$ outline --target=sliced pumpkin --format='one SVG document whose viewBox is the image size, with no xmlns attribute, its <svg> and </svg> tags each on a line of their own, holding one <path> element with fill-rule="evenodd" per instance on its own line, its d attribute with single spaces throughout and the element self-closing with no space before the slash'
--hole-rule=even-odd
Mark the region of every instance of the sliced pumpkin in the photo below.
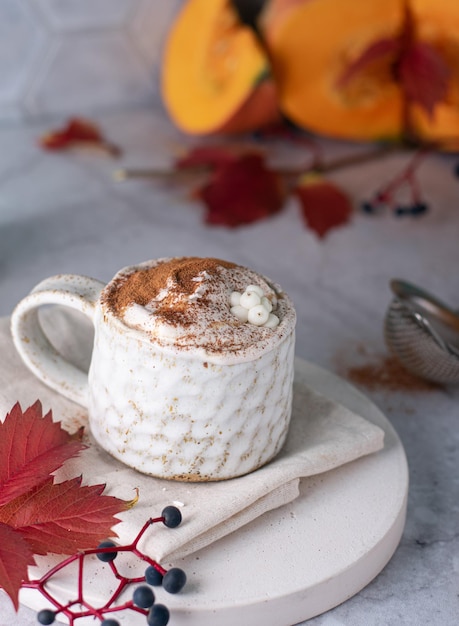
<svg viewBox="0 0 459 626">
<path fill-rule="evenodd" d="M 279 117 L 276 90 L 271 78 L 267 56 L 252 29 L 242 24 L 230 0 L 188 0 L 177 17 L 166 42 L 163 65 L 162 82 L 162 94 L 165 105 L 172 119 L 179 128 L 190 134 L 207 134 L 221 132 L 233 133 L 249 131 L 277 121 Z"/>
<path fill-rule="evenodd" d="M 375 0 L 360 2 L 345 0 L 271 0 L 260 18 L 260 28 L 268 48 L 275 77 L 278 87 L 280 108 L 284 114 L 301 127 L 323 134 L 339 138 L 358 140 L 394 139 L 400 136 L 403 124 L 403 99 L 401 90 L 394 76 L 393 67 L 398 51 L 390 43 L 397 40 L 403 28 L 404 16 L 404 0 Z"/>
<path fill-rule="evenodd" d="M 455 0 L 448 0 L 440 2 L 436 0 L 411 0 L 411 7 L 416 25 L 416 35 L 418 40 L 430 46 L 448 68 L 449 72 L 446 96 L 440 101 L 436 103 L 431 113 L 417 104 L 410 106 L 410 118 L 413 129 L 417 136 L 425 141 L 437 143 L 441 147 L 458 150 L 459 146 L 459 3 Z"/>
</svg>

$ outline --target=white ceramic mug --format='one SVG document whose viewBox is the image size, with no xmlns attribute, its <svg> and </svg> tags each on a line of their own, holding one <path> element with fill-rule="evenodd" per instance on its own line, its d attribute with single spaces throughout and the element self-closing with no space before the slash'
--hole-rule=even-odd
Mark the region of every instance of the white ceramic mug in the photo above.
<svg viewBox="0 0 459 626">
<path fill-rule="evenodd" d="M 274 346 L 251 359 L 226 364 L 203 356 L 202 351 L 175 351 L 155 343 L 145 331 L 129 327 L 107 307 L 103 297 L 119 276 L 137 269 L 131 266 L 120 271 L 108 285 L 91 278 L 73 275 L 59 275 L 46 279 L 18 304 L 11 317 L 12 340 L 24 362 L 39 379 L 59 393 L 88 409 L 91 432 L 98 444 L 117 459 L 141 472 L 163 478 L 187 481 L 206 481 L 227 479 L 245 474 L 263 465 L 278 453 L 286 437 L 291 414 L 294 350 L 294 310 L 282 324 Z M 93 322 L 95 333 L 92 357 L 88 375 L 63 359 L 46 337 L 39 322 L 38 308 L 50 304 L 64 305 L 80 311 Z"/>
</svg>

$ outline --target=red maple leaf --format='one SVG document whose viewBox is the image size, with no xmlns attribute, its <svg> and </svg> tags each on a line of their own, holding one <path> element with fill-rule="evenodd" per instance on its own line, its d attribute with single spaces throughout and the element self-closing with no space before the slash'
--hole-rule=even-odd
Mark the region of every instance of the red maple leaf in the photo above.
<svg viewBox="0 0 459 626">
<path fill-rule="evenodd" d="M 94 147 L 101 148 L 113 156 L 119 156 L 121 152 L 119 148 L 113 144 L 109 143 L 105 138 L 98 127 L 91 121 L 79 117 L 75 117 L 68 120 L 63 128 L 53 130 L 46 133 L 39 138 L 39 145 L 46 150 L 55 151 L 60 151 L 83 145 L 90 145 Z"/>
<path fill-rule="evenodd" d="M 128 508 L 129 503 L 114 497 L 101 495 L 105 485 L 81 486 L 81 477 L 56 483 L 50 474 L 63 465 L 66 460 L 75 455 L 85 447 L 79 440 L 62 429 L 59 423 L 53 422 L 51 412 L 42 417 L 42 405 L 38 401 L 24 412 L 17 403 L 0 426 L 0 584 L 18 608 L 18 594 L 22 581 L 27 580 L 27 567 L 33 563 L 33 554 L 59 553 L 71 554 L 77 550 L 95 546 L 103 539 L 113 534 L 111 527 L 119 521 L 113 515 Z"/>
<path fill-rule="evenodd" d="M 207 209 L 205 220 L 208 224 L 235 227 L 261 220 L 280 211 L 285 199 L 285 192 L 281 177 L 274 171 L 267 167 L 263 156 L 257 152 L 235 153 L 220 147 L 197 147 L 185 157 L 177 162 L 176 166 L 181 169 L 188 167 L 207 166 L 210 170 L 209 179 L 194 191 L 194 197 L 203 201 Z"/>
<path fill-rule="evenodd" d="M 324 238 L 329 231 L 334 228 L 343 225 L 348 222 L 353 210 L 350 200 L 346 194 L 334 184 L 319 176 L 314 174 L 307 174 L 299 179 L 299 183 L 292 192 L 299 198 L 304 221 L 320 238 Z"/>
</svg>

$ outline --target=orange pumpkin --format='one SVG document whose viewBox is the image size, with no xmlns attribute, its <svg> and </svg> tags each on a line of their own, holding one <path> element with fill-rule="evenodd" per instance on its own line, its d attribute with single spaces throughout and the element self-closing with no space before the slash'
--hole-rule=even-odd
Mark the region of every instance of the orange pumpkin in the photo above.
<svg viewBox="0 0 459 626">
<path fill-rule="evenodd" d="M 363 140 L 391 139 L 400 137 L 403 124 L 403 94 L 391 70 L 395 53 L 389 45 L 386 54 L 380 55 L 350 76 L 346 72 L 376 41 L 392 41 L 402 32 L 404 17 L 404 5 L 402 0 L 366 0 L 359 2 L 352 0 L 271 0 L 262 13 L 259 24 L 270 55 L 275 79 L 278 87 L 280 107 L 284 114 L 299 126 L 318 133 L 344 139 Z"/>
<path fill-rule="evenodd" d="M 165 106 L 176 125 L 189 134 L 235 133 L 250 131 L 279 120 L 276 89 L 270 74 L 267 56 L 252 29 L 242 24 L 230 0 L 188 0 L 175 21 L 167 40 L 164 55 L 162 81 L 162 93 Z"/>
</svg>

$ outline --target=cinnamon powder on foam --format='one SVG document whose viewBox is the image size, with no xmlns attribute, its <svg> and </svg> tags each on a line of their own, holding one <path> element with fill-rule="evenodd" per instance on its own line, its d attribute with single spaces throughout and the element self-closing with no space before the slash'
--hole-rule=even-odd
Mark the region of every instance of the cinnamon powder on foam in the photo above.
<svg viewBox="0 0 459 626">
<path fill-rule="evenodd" d="M 190 324 L 195 320 L 192 312 L 186 302 L 179 303 L 175 301 L 175 296 L 179 294 L 190 296 L 198 289 L 200 282 L 195 279 L 204 272 L 212 276 L 218 275 L 222 267 L 228 270 L 237 266 L 233 263 L 213 258 L 184 257 L 186 258 L 175 258 L 152 267 L 137 270 L 126 276 L 121 276 L 115 280 L 112 286 L 105 295 L 104 302 L 114 313 L 120 316 L 126 308 L 135 303 L 144 306 L 156 299 L 163 290 L 168 289 L 169 293 L 158 305 L 154 313 L 170 323 Z"/>
<path fill-rule="evenodd" d="M 156 261 L 156 265 L 145 265 L 118 275 L 102 292 L 102 305 L 125 323 L 125 316 L 134 305 L 145 307 L 152 314 L 153 326 L 151 339 L 162 345 L 173 343 L 175 348 L 183 350 L 200 348 L 210 354 L 224 355 L 237 354 L 239 359 L 246 355 L 250 358 L 282 340 L 294 328 L 295 316 L 292 303 L 278 287 L 251 270 L 233 263 L 213 258 L 182 257 Z M 230 313 L 229 300 L 231 291 L 243 291 L 248 283 L 258 284 L 276 297 L 278 302 L 276 312 L 284 323 L 274 330 L 242 322 Z M 156 328 L 160 328 L 163 324 L 180 330 L 172 341 L 157 333 Z M 222 309 L 222 297 L 227 304 Z M 137 327 L 134 321 L 132 328 Z"/>
</svg>

